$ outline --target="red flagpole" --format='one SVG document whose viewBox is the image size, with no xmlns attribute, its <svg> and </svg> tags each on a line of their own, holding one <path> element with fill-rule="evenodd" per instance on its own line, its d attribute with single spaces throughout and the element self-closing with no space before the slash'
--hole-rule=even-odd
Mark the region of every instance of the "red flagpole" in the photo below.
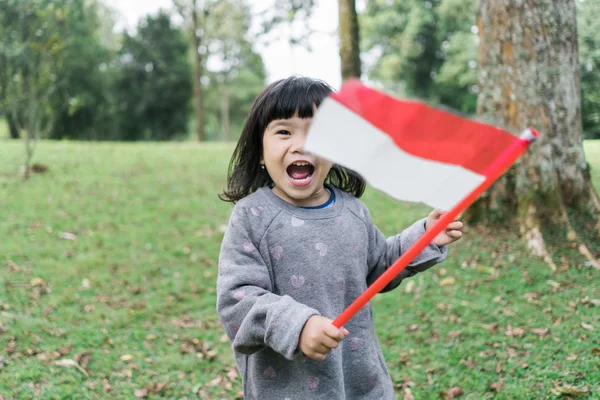
<svg viewBox="0 0 600 400">
<path fill-rule="evenodd" d="M 527 129 L 506 151 L 491 164 L 485 172 L 486 179 L 454 207 L 446 213 L 420 238 L 364 292 L 333 321 L 333 325 L 340 328 L 344 325 L 365 305 L 378 293 L 383 289 L 426 247 L 432 242 L 434 238 L 463 212 L 509 168 L 539 135 L 534 129 Z"/>
</svg>

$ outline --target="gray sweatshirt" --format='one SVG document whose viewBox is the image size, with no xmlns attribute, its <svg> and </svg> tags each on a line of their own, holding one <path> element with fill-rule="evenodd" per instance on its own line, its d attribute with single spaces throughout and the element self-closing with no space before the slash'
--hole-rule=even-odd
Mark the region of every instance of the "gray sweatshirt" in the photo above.
<svg viewBox="0 0 600 400">
<path fill-rule="evenodd" d="M 238 202 L 234 208 L 221 248 L 217 286 L 217 312 L 232 345 L 237 365 L 243 380 L 244 398 L 249 399 L 378 399 L 394 399 L 394 391 L 374 327 L 372 308 L 368 303 L 344 326 L 351 333 L 323 361 L 305 360 L 298 347 L 300 333 L 309 316 L 320 315 L 334 319 L 373 282 L 407 249 L 424 233 L 424 220 L 420 220 L 398 235 L 386 239 L 374 224 L 366 207 L 361 201 L 334 187 L 336 200 L 330 207 L 318 209 L 307 209 L 293 206 L 278 197 L 268 188 L 262 188 Z M 383 291 L 393 290 L 405 278 L 445 260 L 448 248 L 431 244 L 397 277 Z"/>
</svg>

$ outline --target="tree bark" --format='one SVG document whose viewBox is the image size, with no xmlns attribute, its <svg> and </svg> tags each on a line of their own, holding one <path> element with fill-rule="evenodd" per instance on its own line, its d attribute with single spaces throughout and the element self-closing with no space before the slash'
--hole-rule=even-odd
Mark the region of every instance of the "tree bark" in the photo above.
<svg viewBox="0 0 600 400">
<path fill-rule="evenodd" d="M 12 115 L 8 114 L 7 113 L 6 118 L 8 124 L 10 136 L 11 139 L 16 139 L 20 138 L 19 128 L 18 127 L 14 120 Z"/>
<path fill-rule="evenodd" d="M 355 0 L 339 0 L 339 28 L 340 46 L 341 68 L 342 79 L 345 80 L 354 77 L 360 78 L 361 72 L 361 67 L 359 43 L 359 34 L 358 19 L 355 6 Z"/>
<path fill-rule="evenodd" d="M 199 33 L 202 28 L 199 17 L 199 11 L 197 5 L 197 0 L 193 0 L 191 13 L 192 17 L 192 25 L 193 31 L 192 33 L 194 49 L 193 53 L 194 69 L 194 84 L 193 88 L 194 96 L 194 103 L 195 117 L 197 124 L 197 133 L 198 141 L 205 141 L 204 120 L 204 94 L 201 80 L 203 73 L 203 56 L 200 52 L 201 40 Z"/>
<path fill-rule="evenodd" d="M 600 203 L 591 183 L 589 169 L 582 145 L 580 91 L 575 0 L 480 0 L 477 18 L 480 39 L 479 52 L 479 84 L 478 113 L 488 121 L 518 134 L 531 125 L 541 133 L 541 137 L 527 154 L 464 215 L 468 221 L 490 225 L 508 219 L 518 222 L 521 232 L 534 252 L 544 257 L 552 267 L 556 261 L 556 250 L 566 247 L 578 247 L 591 264 L 600 253 Z"/>
</svg>

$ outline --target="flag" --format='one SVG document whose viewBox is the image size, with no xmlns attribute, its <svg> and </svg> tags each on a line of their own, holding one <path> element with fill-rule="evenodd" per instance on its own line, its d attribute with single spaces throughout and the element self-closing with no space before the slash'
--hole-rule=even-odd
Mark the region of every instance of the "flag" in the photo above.
<svg viewBox="0 0 600 400">
<path fill-rule="evenodd" d="M 444 229 L 501 175 L 507 170 L 538 136 L 536 130 L 528 129 L 519 137 L 492 126 L 466 119 L 423 103 L 399 100 L 363 85 L 357 80 L 350 80 L 336 93 L 323 101 L 314 117 L 304 146 L 305 150 L 355 171 L 362 175 L 370 185 L 398 199 L 424 203 L 447 211 L 374 282 L 333 321 L 333 325 L 340 328 L 348 321 L 376 294 L 386 286 Z"/>
<path fill-rule="evenodd" d="M 304 149 L 361 174 L 370 185 L 400 200 L 423 203 L 435 208 L 450 209 L 485 180 L 490 173 L 489 166 L 509 148 L 523 139 L 495 127 L 467 119 L 416 101 L 402 101 L 363 85 L 358 80 L 350 80 L 344 84 L 339 93 L 333 94 L 322 103 L 313 119 Z"/>
</svg>

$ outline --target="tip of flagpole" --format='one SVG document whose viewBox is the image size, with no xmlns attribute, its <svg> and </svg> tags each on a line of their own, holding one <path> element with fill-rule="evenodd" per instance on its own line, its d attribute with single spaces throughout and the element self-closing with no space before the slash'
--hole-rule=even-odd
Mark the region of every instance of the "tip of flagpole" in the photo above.
<svg viewBox="0 0 600 400">
<path fill-rule="evenodd" d="M 525 140 L 530 143 L 531 143 L 538 139 L 539 138 L 539 134 L 535 129 L 531 128 L 527 128 L 521 135 L 521 139 Z"/>
</svg>

